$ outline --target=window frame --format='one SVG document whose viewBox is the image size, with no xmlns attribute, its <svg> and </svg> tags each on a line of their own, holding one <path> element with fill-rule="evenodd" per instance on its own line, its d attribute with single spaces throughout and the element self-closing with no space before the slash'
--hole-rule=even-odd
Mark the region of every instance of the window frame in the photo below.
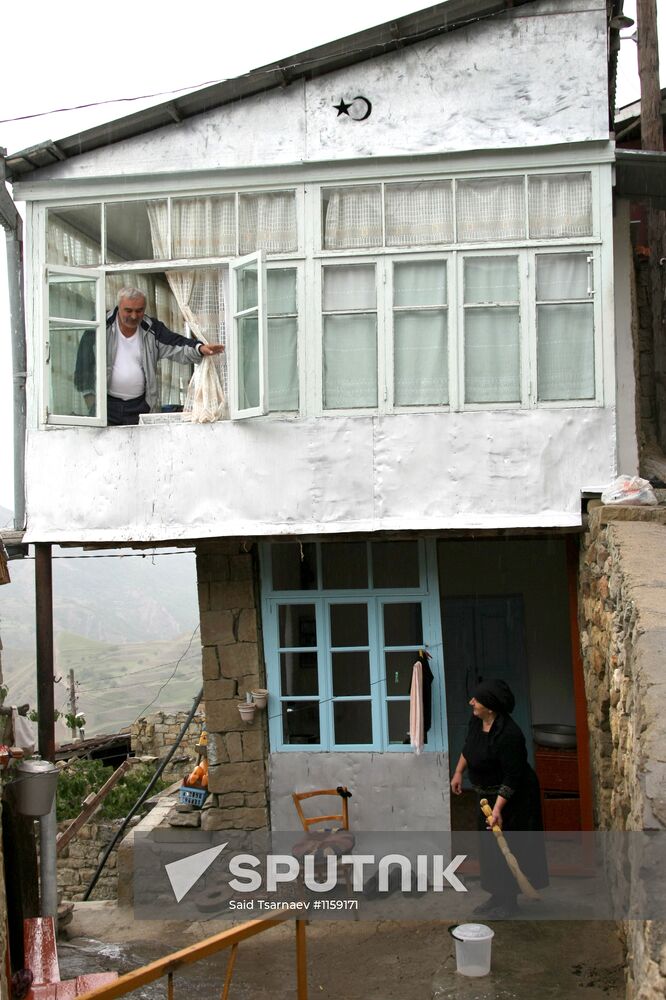
<svg viewBox="0 0 666 1000">
<path fill-rule="evenodd" d="M 230 333 L 228 345 L 228 363 L 230 398 L 229 402 L 230 416 L 231 420 L 239 420 L 257 416 L 264 416 L 268 411 L 267 349 L 266 269 L 262 250 L 237 258 L 229 264 Z M 257 317 L 258 354 L 257 358 L 259 401 L 257 407 L 242 407 L 239 400 L 240 384 L 236 366 L 240 355 L 239 340 L 239 321 L 256 311 Z M 243 310 L 238 310 L 238 285 L 236 277 L 243 268 L 256 263 L 257 275 L 257 305 Z"/>
<path fill-rule="evenodd" d="M 105 272 L 99 267 L 78 267 L 67 265 L 49 265 L 45 267 L 42 291 L 44 307 L 43 318 L 42 359 L 42 384 L 41 411 L 44 424 L 58 426 L 62 425 L 100 427 L 107 426 L 106 320 L 105 299 Z M 51 322 L 66 324 L 73 329 L 89 330 L 95 328 L 95 387 L 98 416 L 77 416 L 52 412 L 49 407 L 51 376 Z M 95 320 L 79 320 L 50 315 L 50 276 L 58 276 L 91 279 L 95 282 Z"/>
<path fill-rule="evenodd" d="M 432 724 L 423 752 L 441 752 L 447 749 L 446 732 L 444 673 L 438 666 L 439 652 L 442 648 L 436 554 L 432 540 L 410 539 L 416 543 L 419 563 L 419 585 L 415 587 L 387 588 L 324 589 L 322 585 L 321 546 L 334 539 L 314 542 L 317 547 L 318 587 L 310 590 L 272 590 L 272 543 L 261 543 L 260 554 L 264 655 L 267 669 L 269 732 L 271 752 L 413 752 L 412 748 L 403 743 L 389 743 L 388 705 L 390 701 L 409 701 L 407 696 L 389 696 L 383 663 L 385 651 L 394 649 L 394 644 L 384 644 L 383 607 L 390 604 L 418 603 L 421 607 L 423 642 L 433 655 Z M 341 604 L 365 604 L 368 608 L 368 634 L 370 695 L 333 696 L 332 655 L 329 607 Z M 281 694 L 281 675 L 279 633 L 279 608 L 284 605 L 314 605 L 317 627 L 316 647 L 318 667 L 318 695 L 289 696 Z M 371 702 L 373 741 L 369 743 L 334 743 L 334 706 L 337 701 L 367 701 Z M 298 701 L 319 703 L 320 743 L 286 743 L 283 737 L 282 705 Z M 363 539 L 368 553 L 368 573 L 371 574 L 371 545 L 379 539 Z"/>
</svg>

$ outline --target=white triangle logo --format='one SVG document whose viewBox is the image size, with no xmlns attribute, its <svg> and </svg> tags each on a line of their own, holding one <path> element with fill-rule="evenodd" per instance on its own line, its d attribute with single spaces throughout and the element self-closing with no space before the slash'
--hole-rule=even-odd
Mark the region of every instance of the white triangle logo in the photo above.
<svg viewBox="0 0 666 1000">
<path fill-rule="evenodd" d="M 218 846 L 202 851 L 164 866 L 177 902 L 180 902 L 212 864 L 226 846 L 227 842 Z"/>
</svg>

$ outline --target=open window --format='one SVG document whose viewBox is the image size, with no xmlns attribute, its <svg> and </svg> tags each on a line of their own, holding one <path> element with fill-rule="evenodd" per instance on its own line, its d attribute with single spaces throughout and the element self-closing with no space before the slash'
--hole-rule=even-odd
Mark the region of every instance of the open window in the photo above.
<svg viewBox="0 0 666 1000">
<path fill-rule="evenodd" d="M 104 291 L 101 271 L 83 267 L 48 267 L 47 274 L 48 329 L 45 344 L 45 410 L 47 423 L 101 426 L 106 425 L 106 350 L 104 320 Z"/>
<path fill-rule="evenodd" d="M 266 282 L 266 271 L 262 253 L 258 252 L 239 259 L 230 265 L 230 310 L 232 319 L 229 349 L 230 393 L 230 413 L 232 420 L 262 415 L 268 413 L 267 345 Z"/>
</svg>

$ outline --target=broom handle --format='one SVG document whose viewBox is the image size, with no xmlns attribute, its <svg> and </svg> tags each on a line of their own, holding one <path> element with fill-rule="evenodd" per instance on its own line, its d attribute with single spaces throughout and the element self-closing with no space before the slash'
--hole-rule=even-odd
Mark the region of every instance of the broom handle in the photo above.
<svg viewBox="0 0 666 1000">
<path fill-rule="evenodd" d="M 511 851 L 499 825 L 495 823 L 492 827 L 492 831 L 496 838 L 499 847 L 513 876 L 516 880 L 523 894 L 532 900 L 537 900 L 541 898 L 539 894 L 531 884 L 520 868 L 516 859 Z M 492 818 L 492 810 L 486 798 L 480 800 L 480 806 L 482 811 L 487 818 Z"/>
</svg>

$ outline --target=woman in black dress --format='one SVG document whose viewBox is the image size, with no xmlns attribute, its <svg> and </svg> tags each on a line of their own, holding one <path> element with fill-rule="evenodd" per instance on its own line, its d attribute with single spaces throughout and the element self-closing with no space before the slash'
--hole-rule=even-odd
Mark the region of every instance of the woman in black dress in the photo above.
<svg viewBox="0 0 666 1000">
<path fill-rule="evenodd" d="M 480 800 L 485 797 L 492 808 L 492 816 L 487 819 L 478 807 L 478 830 L 491 829 L 496 823 L 504 832 L 509 846 L 523 872 L 536 889 L 548 885 L 548 878 L 543 837 L 525 835 L 543 830 L 538 778 L 528 762 L 524 735 L 510 715 L 515 705 L 515 699 L 508 685 L 502 680 L 489 680 L 479 684 L 470 701 L 472 714 L 465 743 L 451 782 L 453 794 L 462 794 L 462 775 L 467 768 L 471 782 Z M 490 918 L 506 918 L 518 914 L 517 897 L 518 887 L 501 853 L 494 836 L 481 836 L 479 849 L 482 888 L 492 895 L 473 912 L 483 914 Z M 511 831 L 524 831 L 521 836 L 511 836 Z"/>
</svg>

